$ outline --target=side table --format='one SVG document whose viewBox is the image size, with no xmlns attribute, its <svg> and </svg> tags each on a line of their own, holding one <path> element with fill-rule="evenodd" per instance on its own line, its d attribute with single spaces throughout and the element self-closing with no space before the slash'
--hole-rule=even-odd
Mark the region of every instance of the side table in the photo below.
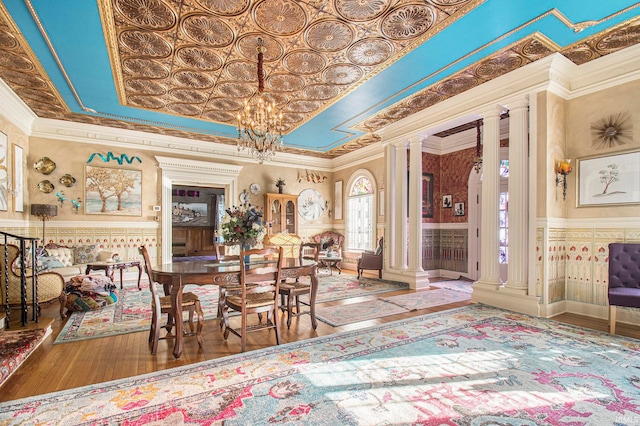
<svg viewBox="0 0 640 426">
<path fill-rule="evenodd" d="M 114 279 L 114 273 L 115 269 L 120 270 L 120 278 L 121 290 L 123 287 L 123 270 L 132 267 L 137 267 L 139 272 L 138 277 L 137 286 L 138 284 L 138 290 L 141 290 L 141 281 L 142 271 L 141 262 L 133 260 L 134 261 L 125 261 L 103 262 L 95 262 L 87 264 L 85 273 L 88 274 L 93 270 L 104 270 L 106 275 L 113 281 Z"/>
<path fill-rule="evenodd" d="M 339 274 L 341 273 L 341 269 L 338 265 L 343 259 L 342 257 L 336 256 L 332 256 L 330 257 L 325 255 L 321 255 L 318 257 L 318 261 L 321 266 L 328 267 L 330 271 L 330 275 L 332 275 L 333 268 L 337 269 Z"/>
</svg>

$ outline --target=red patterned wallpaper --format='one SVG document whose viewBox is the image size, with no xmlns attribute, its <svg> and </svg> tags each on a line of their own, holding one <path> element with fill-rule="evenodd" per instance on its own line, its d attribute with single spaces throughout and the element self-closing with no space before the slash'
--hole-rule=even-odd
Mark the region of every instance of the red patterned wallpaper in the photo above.
<svg viewBox="0 0 640 426">
<path fill-rule="evenodd" d="M 424 223 L 462 223 L 467 222 L 468 180 L 476 154 L 475 147 L 440 156 L 438 155 L 423 153 L 423 173 L 432 173 L 434 176 L 434 218 L 423 218 Z M 465 203 L 465 216 L 454 216 L 454 212 L 453 205 L 460 202 Z M 452 195 L 452 208 L 443 208 L 443 195 Z"/>
</svg>

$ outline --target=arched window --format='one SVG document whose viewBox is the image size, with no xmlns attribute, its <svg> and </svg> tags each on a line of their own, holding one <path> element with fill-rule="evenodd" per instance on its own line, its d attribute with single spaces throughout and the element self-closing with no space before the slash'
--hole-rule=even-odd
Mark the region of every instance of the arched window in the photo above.
<svg viewBox="0 0 640 426">
<path fill-rule="evenodd" d="M 347 201 L 346 220 L 347 218 L 347 249 L 353 251 L 372 250 L 375 230 L 375 191 L 373 177 L 367 171 L 358 171 L 351 177 Z"/>
</svg>

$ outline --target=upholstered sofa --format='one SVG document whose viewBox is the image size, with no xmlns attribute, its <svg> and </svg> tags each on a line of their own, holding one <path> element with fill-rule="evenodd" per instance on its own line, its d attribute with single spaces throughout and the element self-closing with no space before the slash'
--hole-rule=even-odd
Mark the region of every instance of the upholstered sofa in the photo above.
<svg viewBox="0 0 640 426">
<path fill-rule="evenodd" d="M 116 261 L 118 257 L 118 253 L 107 250 L 101 250 L 95 245 L 86 245 L 74 247 L 68 247 L 50 243 L 45 246 L 47 261 L 52 257 L 58 260 L 62 265 L 51 262 L 51 267 L 45 269 L 46 271 L 55 272 L 61 275 L 68 281 L 71 277 L 85 274 L 87 264 L 94 262 L 103 262 Z M 39 257 L 39 263 L 43 262 L 42 257 Z"/>
</svg>

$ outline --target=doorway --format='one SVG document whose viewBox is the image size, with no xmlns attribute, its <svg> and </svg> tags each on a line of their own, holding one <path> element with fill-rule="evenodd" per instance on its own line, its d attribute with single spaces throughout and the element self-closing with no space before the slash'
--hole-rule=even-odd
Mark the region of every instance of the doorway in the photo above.
<svg viewBox="0 0 640 426">
<path fill-rule="evenodd" d="M 162 175 L 162 195 L 161 208 L 162 212 L 160 257 L 159 262 L 166 262 L 172 260 L 172 248 L 173 244 L 172 231 L 172 191 L 174 186 L 201 186 L 224 189 L 225 200 L 237 199 L 239 193 L 237 180 L 242 167 L 241 166 L 194 160 L 189 160 L 166 157 L 156 156 Z"/>
</svg>

